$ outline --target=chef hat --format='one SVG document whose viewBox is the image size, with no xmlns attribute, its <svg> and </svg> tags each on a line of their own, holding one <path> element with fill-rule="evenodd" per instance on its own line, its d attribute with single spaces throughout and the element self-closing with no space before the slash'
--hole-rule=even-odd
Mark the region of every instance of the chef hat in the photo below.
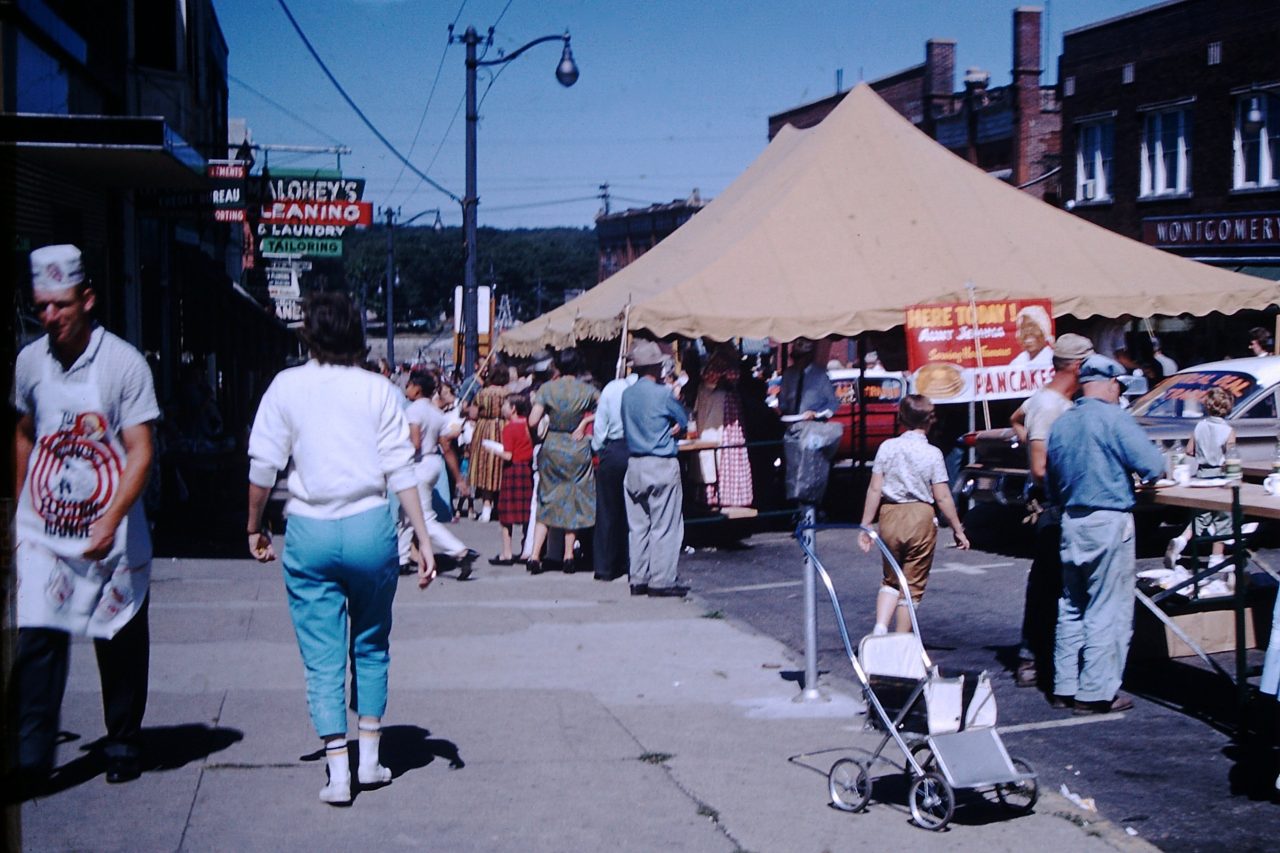
<svg viewBox="0 0 1280 853">
<path fill-rule="evenodd" d="M 30 253 L 33 292 L 42 293 L 58 292 L 84 283 L 84 276 L 80 250 L 72 244 L 47 245 L 35 250 Z"/>
</svg>

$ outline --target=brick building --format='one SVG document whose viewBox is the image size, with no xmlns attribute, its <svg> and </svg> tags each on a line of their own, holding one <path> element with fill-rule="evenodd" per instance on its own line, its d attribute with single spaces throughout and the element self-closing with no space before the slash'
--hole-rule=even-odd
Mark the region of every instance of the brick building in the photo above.
<svg viewBox="0 0 1280 853">
<path fill-rule="evenodd" d="M 1068 206 L 1078 216 L 1129 237 L 1187 257 L 1280 279 L 1280 0 L 1175 0 L 1066 32 L 1059 70 L 1062 98 L 1064 181 Z"/>
<path fill-rule="evenodd" d="M 598 245 L 598 281 L 602 281 L 635 260 L 687 221 L 705 205 L 698 190 L 694 189 L 689 198 L 650 206 L 600 214 L 596 217 L 596 229 Z"/>
<path fill-rule="evenodd" d="M 1056 204 L 1060 202 L 1060 115 L 1055 87 L 1041 85 L 1041 9 L 1020 7 L 1013 12 L 1012 82 L 1007 86 L 991 88 L 989 73 L 972 67 L 964 74 L 963 89 L 956 91 L 955 41 L 934 38 L 926 42 L 924 62 L 869 83 L 870 87 L 908 120 L 962 158 L 1041 199 Z M 845 96 L 844 92 L 770 116 L 767 129 L 771 140 L 785 123 L 801 129 L 817 125 Z"/>
</svg>

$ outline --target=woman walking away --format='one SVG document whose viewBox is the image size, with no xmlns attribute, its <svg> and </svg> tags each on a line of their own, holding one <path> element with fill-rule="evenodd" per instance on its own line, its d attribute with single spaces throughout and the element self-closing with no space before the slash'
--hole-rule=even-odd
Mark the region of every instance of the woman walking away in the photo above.
<svg viewBox="0 0 1280 853">
<path fill-rule="evenodd" d="M 527 565 L 529 573 L 537 574 L 542 571 L 540 555 L 550 527 L 564 531 L 564 573 L 575 572 L 574 547 L 577 531 L 595 525 L 595 486 L 590 443 L 585 430 L 594 419 L 594 412 L 599 396 L 598 390 L 577 378 L 578 359 L 575 348 L 567 348 L 556 353 L 556 377 L 539 388 L 529 418 L 530 427 L 535 429 L 543 418 L 547 418 L 549 428 L 538 457 L 539 475 L 537 520 L 531 558 Z"/>
<path fill-rule="evenodd" d="M 392 773 L 378 761 L 381 720 L 386 707 L 392 603 L 398 579 L 395 525 L 387 499 L 388 488 L 395 492 L 420 542 L 429 542 L 413 465 L 413 450 L 398 388 L 383 377 L 358 367 L 366 352 L 359 314 L 344 294 L 319 292 L 307 297 L 302 335 L 312 357 L 305 365 L 280 372 L 270 385 L 259 406 L 250 437 L 248 544 L 251 556 L 264 563 L 277 557 L 268 532 L 262 526 L 263 510 L 278 471 L 288 468 L 288 522 L 282 564 L 290 611 L 306 673 L 308 706 L 313 724 L 324 744 L 329 782 L 320 791 L 321 801 L 343 805 L 352 799 L 347 750 L 347 712 L 343 687 L 349 655 L 354 669 L 352 702 L 359 717 L 358 783 L 369 787 L 390 782 Z M 430 546 L 418 552 L 418 586 L 425 589 L 436 575 Z"/>
<path fill-rule="evenodd" d="M 951 527 L 958 549 L 969 549 L 969 543 L 957 514 L 942 453 L 928 442 L 927 434 L 935 419 L 934 406 L 928 398 L 915 394 L 904 397 L 899 407 L 898 417 L 902 435 L 887 441 L 878 449 L 873 465 L 873 474 L 865 499 L 862 526 L 870 527 L 878 508 L 880 512 L 879 535 L 905 574 L 913 603 L 918 605 L 922 598 L 933 560 L 937 534 L 935 504 Z M 887 634 L 889 620 L 896 613 L 896 631 L 907 632 L 913 628 L 893 570 L 886 559 L 883 566 L 884 578 L 877 598 L 874 634 Z M 871 535 L 863 531 L 858 538 L 863 552 L 869 552 L 872 545 Z"/>
</svg>

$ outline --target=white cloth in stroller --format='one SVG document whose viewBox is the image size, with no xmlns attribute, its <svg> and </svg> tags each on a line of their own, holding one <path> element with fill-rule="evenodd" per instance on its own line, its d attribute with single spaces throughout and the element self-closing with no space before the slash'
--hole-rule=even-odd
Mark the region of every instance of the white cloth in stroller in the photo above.
<svg viewBox="0 0 1280 853">
<path fill-rule="evenodd" d="M 924 696 L 929 734 L 934 735 L 956 732 L 964 729 L 990 727 L 996 724 L 996 705 L 989 677 L 985 671 L 979 674 L 967 707 L 964 700 L 964 674 L 954 678 L 943 678 L 935 666 L 930 665 L 919 637 L 914 633 L 892 633 L 880 635 L 866 635 L 859 644 L 859 661 L 868 676 L 884 676 L 924 681 Z"/>
</svg>

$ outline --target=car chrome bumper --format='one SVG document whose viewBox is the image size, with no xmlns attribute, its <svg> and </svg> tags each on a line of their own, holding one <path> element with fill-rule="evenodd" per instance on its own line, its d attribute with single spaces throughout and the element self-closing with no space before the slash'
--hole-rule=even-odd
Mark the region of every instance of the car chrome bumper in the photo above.
<svg viewBox="0 0 1280 853">
<path fill-rule="evenodd" d="M 1028 474 L 1026 470 L 1002 468 L 990 468 L 979 465 L 972 465 L 963 469 L 958 479 L 957 495 L 968 498 L 977 503 L 995 503 L 1006 506 L 1022 506 L 1025 502 L 1024 496 Z"/>
</svg>

